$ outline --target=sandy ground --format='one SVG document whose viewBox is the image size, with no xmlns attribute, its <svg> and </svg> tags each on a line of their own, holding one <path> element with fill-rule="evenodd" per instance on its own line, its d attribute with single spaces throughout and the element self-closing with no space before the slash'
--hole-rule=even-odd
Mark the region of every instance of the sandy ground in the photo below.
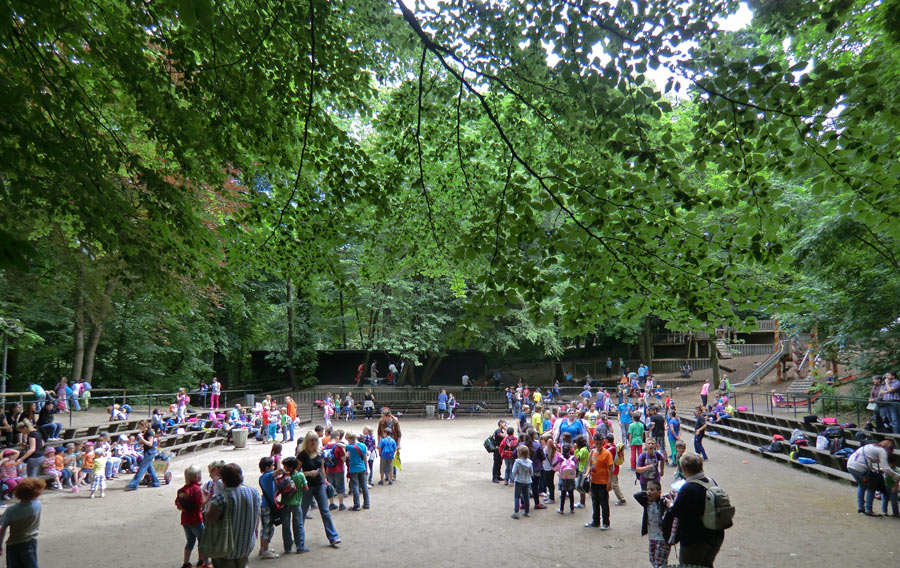
<svg viewBox="0 0 900 568">
<path fill-rule="evenodd" d="M 630 502 L 625 507 L 612 507 L 612 529 L 606 533 L 584 527 L 590 508 L 560 517 L 552 508 L 534 512 L 530 519 L 512 520 L 513 490 L 490 482 L 490 456 L 482 448 L 482 440 L 493 430 L 495 419 L 463 418 L 450 422 L 405 419 L 402 453 L 404 468 L 394 486 L 374 486 L 371 511 L 334 513 L 335 524 L 344 542 L 338 551 L 328 547 L 319 516 L 306 522 L 308 554 L 263 561 L 253 558 L 252 566 L 330 566 L 352 562 L 386 566 L 534 566 L 553 567 L 584 566 L 587 555 L 620 566 L 647 566 L 647 541 L 640 536 L 640 509 L 630 496 L 635 489 L 625 471 L 621 482 Z M 717 565 L 726 567 L 793 566 L 896 566 L 900 555 L 900 519 L 870 519 L 856 513 L 854 489 L 749 455 L 710 440 L 706 444 L 711 457 L 706 470 L 728 490 L 737 508 L 736 525 L 728 531 Z M 256 488 L 258 459 L 269 451 L 267 446 L 253 442 L 245 449 L 220 448 L 174 460 L 175 481 L 169 486 L 124 493 L 125 480 L 112 481 L 105 499 L 88 500 L 87 493 L 51 492 L 45 495 L 39 548 L 42 567 L 180 567 L 184 538 L 173 501 L 185 467 L 191 463 L 204 465 L 216 458 L 238 462 L 244 469 L 247 483 Z M 274 546 L 281 551 L 281 536 L 277 529 Z M 363 422 L 357 421 L 352 428 L 361 429 Z"/>
</svg>

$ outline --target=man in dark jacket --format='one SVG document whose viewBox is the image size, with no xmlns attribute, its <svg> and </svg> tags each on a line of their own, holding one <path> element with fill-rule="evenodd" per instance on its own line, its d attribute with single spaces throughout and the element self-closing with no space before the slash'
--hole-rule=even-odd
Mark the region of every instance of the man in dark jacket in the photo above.
<svg viewBox="0 0 900 568">
<path fill-rule="evenodd" d="M 706 489 L 696 481 L 707 483 L 714 483 L 706 477 L 703 471 L 703 459 L 699 454 L 687 452 L 679 460 L 686 482 L 678 493 L 670 512 L 666 517 L 664 525 L 664 533 L 670 532 L 674 518 L 679 519 L 674 541 L 680 542 L 679 563 L 686 565 L 702 566 L 712 568 L 716 556 L 722 545 L 724 538 L 724 530 L 708 530 L 702 523 L 706 501 Z"/>
</svg>

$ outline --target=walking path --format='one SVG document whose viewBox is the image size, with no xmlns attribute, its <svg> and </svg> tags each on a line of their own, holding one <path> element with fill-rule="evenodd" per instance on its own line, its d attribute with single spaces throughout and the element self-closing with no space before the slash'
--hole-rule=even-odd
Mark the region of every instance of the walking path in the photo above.
<svg viewBox="0 0 900 568">
<path fill-rule="evenodd" d="M 252 567 L 325 566 L 360 562 L 373 566 L 505 566 L 582 567 L 586 565 L 647 566 L 647 540 L 640 537 L 640 508 L 629 496 L 635 489 L 626 470 L 619 481 L 630 502 L 624 507 L 612 507 L 612 530 L 603 532 L 583 527 L 589 516 L 589 507 L 561 517 L 551 508 L 533 512 L 530 518 L 512 521 L 513 490 L 490 482 L 491 456 L 483 450 L 482 441 L 495 428 L 495 418 L 461 418 L 455 421 L 413 419 L 403 420 L 402 456 L 404 468 L 394 486 L 374 486 L 371 511 L 333 513 L 343 543 L 338 551 L 328 547 L 320 519 L 316 516 L 305 524 L 309 554 L 262 561 L 252 556 Z M 734 528 L 729 529 L 716 566 L 731 567 L 789 566 L 793 567 L 896 566 L 900 555 L 900 520 L 867 518 L 857 514 L 853 489 L 724 446 L 707 437 L 707 472 L 727 489 L 737 509 Z M 171 466 L 176 475 L 172 485 L 126 493 L 119 487 L 109 489 L 106 499 L 88 500 L 86 493 L 50 492 L 45 494 L 38 548 L 41 565 L 52 567 L 73 566 L 102 568 L 180 566 L 184 537 L 173 502 L 177 488 L 183 483 L 183 469 L 192 462 L 204 467 L 214 459 L 237 462 L 243 467 L 247 484 L 257 487 L 259 457 L 268 454 L 269 446 L 251 441 L 246 449 L 221 448 L 174 459 Z M 357 419 L 350 428 L 358 432 L 366 422 Z M 281 553 L 280 529 L 272 544 Z"/>
</svg>

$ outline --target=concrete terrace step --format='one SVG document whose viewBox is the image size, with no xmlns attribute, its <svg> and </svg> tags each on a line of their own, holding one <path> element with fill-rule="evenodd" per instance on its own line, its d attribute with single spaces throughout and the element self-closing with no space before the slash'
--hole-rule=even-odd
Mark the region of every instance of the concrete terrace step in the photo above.
<svg viewBox="0 0 900 568">
<path fill-rule="evenodd" d="M 762 442 L 758 444 L 729 436 L 738 428 L 716 425 L 710 425 L 708 429 L 719 433 L 716 435 L 708 434 L 704 440 L 711 440 L 729 445 L 786 465 L 834 480 L 846 483 L 855 486 L 855 479 L 846 471 L 818 463 L 812 464 L 803 464 L 797 461 L 791 460 L 787 454 L 780 454 L 759 451 L 759 446 L 771 441 L 771 437 L 751 432 L 744 432 L 748 440 L 756 440 Z M 694 429 L 691 422 L 685 419 L 682 423 L 682 428 L 692 433 Z M 812 447 L 811 451 L 805 452 L 801 450 L 801 455 L 821 452 Z M 812 457 L 816 459 L 812 454 L 805 457 Z M 804 450 L 810 450 L 807 446 Z"/>
</svg>

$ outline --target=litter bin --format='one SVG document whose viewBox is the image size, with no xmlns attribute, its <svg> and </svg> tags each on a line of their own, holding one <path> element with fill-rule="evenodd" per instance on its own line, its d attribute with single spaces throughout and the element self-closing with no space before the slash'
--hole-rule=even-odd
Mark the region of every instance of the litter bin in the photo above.
<svg viewBox="0 0 900 568">
<path fill-rule="evenodd" d="M 233 444 L 234 449 L 245 448 L 247 443 L 249 432 L 248 428 L 237 428 L 232 430 L 232 434 Z"/>
<path fill-rule="evenodd" d="M 426 413 L 426 417 L 431 418 L 433 418 L 435 414 L 435 405 L 426 405 L 425 407 Z"/>
<path fill-rule="evenodd" d="M 246 408 L 253 408 L 255 405 L 255 394 L 251 393 L 246 393 L 244 399 L 245 399 L 244 406 Z"/>
</svg>

